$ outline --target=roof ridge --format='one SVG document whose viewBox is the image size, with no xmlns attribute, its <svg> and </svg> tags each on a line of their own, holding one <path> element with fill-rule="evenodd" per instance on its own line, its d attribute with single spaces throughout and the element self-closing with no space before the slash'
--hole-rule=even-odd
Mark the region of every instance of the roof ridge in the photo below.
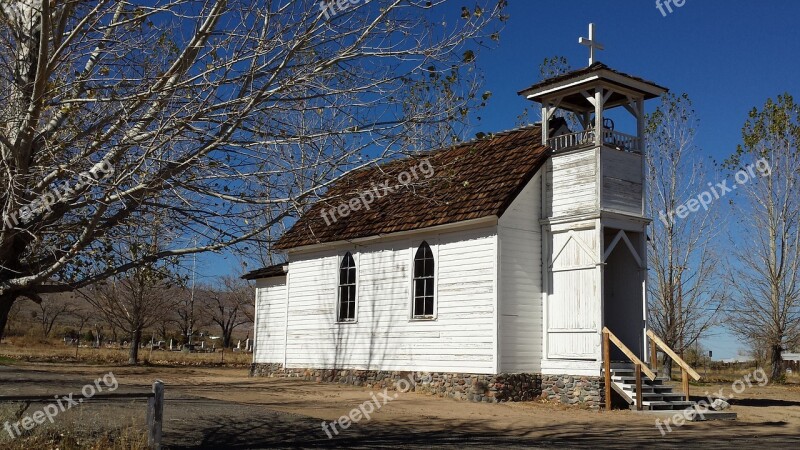
<svg viewBox="0 0 800 450">
<path fill-rule="evenodd" d="M 492 132 L 487 134 L 486 137 L 475 137 L 469 140 L 465 141 L 446 147 L 442 147 L 438 149 L 428 150 L 424 152 L 433 152 L 449 150 L 466 145 L 471 145 L 479 142 L 493 139 L 497 137 L 502 137 L 516 132 L 532 130 L 536 129 L 537 127 L 541 127 L 542 122 L 536 122 L 520 126 L 510 129 L 497 132 Z"/>
<path fill-rule="evenodd" d="M 402 161 L 407 161 L 414 158 L 429 156 L 436 153 L 444 152 L 458 149 L 464 146 L 470 146 L 478 143 L 492 140 L 498 138 L 504 137 L 517 132 L 527 131 L 531 131 L 541 127 L 542 122 L 536 122 L 501 131 L 489 133 L 484 137 L 476 137 L 469 140 L 460 142 L 447 146 L 426 150 L 421 150 L 413 153 L 405 154 L 401 157 L 380 161 L 371 161 L 362 167 L 353 170 L 347 173 L 344 177 L 354 174 L 359 174 L 363 171 L 372 170 L 394 164 L 398 164 Z M 341 180 L 335 180 L 333 184 L 337 183 Z"/>
</svg>

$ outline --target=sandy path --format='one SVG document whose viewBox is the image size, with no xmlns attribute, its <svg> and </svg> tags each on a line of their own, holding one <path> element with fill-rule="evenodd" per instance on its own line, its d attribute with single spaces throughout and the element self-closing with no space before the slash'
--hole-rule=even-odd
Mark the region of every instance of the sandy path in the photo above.
<svg viewBox="0 0 800 450">
<path fill-rule="evenodd" d="M 51 363 L 9 366 L 0 371 L 0 394 L 68 392 L 112 370 L 120 384 L 120 390 L 146 390 L 155 378 L 162 379 L 166 383 L 167 401 L 165 435 L 172 448 L 262 448 L 278 446 L 307 447 L 343 446 L 347 447 L 470 446 L 500 445 L 504 447 L 566 447 L 639 448 L 645 445 L 670 449 L 678 445 L 711 448 L 764 445 L 774 448 L 797 448 L 800 443 L 800 387 L 771 386 L 750 388 L 733 401 L 740 420 L 733 422 L 689 423 L 662 436 L 656 427 L 654 418 L 628 411 L 597 412 L 539 403 L 478 404 L 437 398 L 419 394 L 388 392 L 388 398 L 370 389 L 304 382 L 248 377 L 245 369 L 197 368 L 64 366 Z M 321 424 L 333 421 L 359 407 L 376 399 L 381 405 L 370 416 L 329 440 Z M 729 384 L 693 389 L 697 396 L 723 388 L 730 392 Z"/>
</svg>

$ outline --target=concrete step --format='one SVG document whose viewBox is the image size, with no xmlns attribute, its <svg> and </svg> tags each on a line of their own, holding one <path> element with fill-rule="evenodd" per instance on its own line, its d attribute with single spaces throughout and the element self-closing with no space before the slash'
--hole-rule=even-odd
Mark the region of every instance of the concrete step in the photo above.
<svg viewBox="0 0 800 450">
<path fill-rule="evenodd" d="M 695 405 L 695 403 L 691 401 L 677 400 L 679 401 L 672 401 L 668 402 L 671 403 L 673 407 L 684 409 Z"/>
<path fill-rule="evenodd" d="M 681 401 L 686 396 L 682 393 L 670 392 L 662 392 L 658 394 L 661 395 L 666 399 L 664 400 L 675 401 Z"/>
<path fill-rule="evenodd" d="M 696 405 L 692 402 L 678 401 L 656 400 L 643 400 L 643 406 L 645 410 L 664 410 L 671 411 L 684 410 L 687 408 L 692 408 Z M 635 403 L 631 405 L 631 409 L 635 409 Z"/>
<path fill-rule="evenodd" d="M 648 385 L 642 384 L 642 393 L 651 393 L 665 396 L 666 397 L 683 398 L 684 394 L 680 392 L 674 392 L 673 387 L 666 385 Z M 617 383 L 626 393 L 635 394 L 636 390 L 636 386 L 633 384 L 625 384 Z"/>
<path fill-rule="evenodd" d="M 636 385 L 625 384 L 621 384 L 622 389 L 626 391 L 627 392 L 634 392 L 635 394 L 636 389 Z M 651 393 L 655 392 L 655 389 L 657 386 L 642 385 L 642 391 L 646 393 Z"/>
<path fill-rule="evenodd" d="M 657 392 L 672 392 L 674 388 L 673 386 L 667 385 L 652 385 L 651 387 Z"/>
<path fill-rule="evenodd" d="M 660 392 L 648 391 L 643 386 L 642 393 L 644 398 L 661 397 L 665 401 L 681 401 L 686 396 L 682 393 L 670 392 Z M 627 394 L 633 398 L 636 398 L 636 392 L 635 387 L 629 390 L 627 386 L 623 388 Z"/>
<path fill-rule="evenodd" d="M 645 411 L 646 410 L 664 410 L 673 411 L 674 409 L 672 402 L 661 401 L 643 400 L 642 404 Z M 636 410 L 636 403 L 630 405 L 630 409 Z"/>
<path fill-rule="evenodd" d="M 647 410 L 641 411 L 641 413 L 656 416 L 661 418 L 664 420 L 672 418 L 677 414 L 681 414 L 685 420 L 693 422 L 703 421 L 724 420 L 737 420 L 737 413 L 728 411 L 700 411 L 694 408 L 690 411 L 682 410 L 662 410 L 664 409 Z"/>
<path fill-rule="evenodd" d="M 642 398 L 646 401 L 668 401 L 662 395 L 653 393 L 647 393 L 643 392 L 642 394 Z M 638 398 L 637 394 L 635 392 L 630 395 L 634 400 Z"/>
<path fill-rule="evenodd" d="M 629 384 L 635 384 L 636 378 L 633 376 L 611 376 L 612 380 L 620 383 Z M 668 380 L 665 378 L 656 378 L 655 380 L 651 380 L 643 375 L 642 380 L 643 386 L 644 384 L 653 385 L 661 385 Z"/>
<path fill-rule="evenodd" d="M 674 389 L 674 386 L 665 384 L 646 385 L 643 378 L 643 387 L 646 388 L 656 389 L 663 390 L 670 390 Z M 634 383 L 626 382 L 622 383 L 620 382 L 616 382 L 619 384 L 626 387 L 630 386 L 634 386 L 635 388 L 635 381 Z M 612 379 L 612 381 L 616 381 L 613 378 Z"/>
<path fill-rule="evenodd" d="M 612 371 L 615 370 L 634 370 L 635 366 L 633 363 L 627 362 L 612 362 L 610 367 Z"/>
</svg>

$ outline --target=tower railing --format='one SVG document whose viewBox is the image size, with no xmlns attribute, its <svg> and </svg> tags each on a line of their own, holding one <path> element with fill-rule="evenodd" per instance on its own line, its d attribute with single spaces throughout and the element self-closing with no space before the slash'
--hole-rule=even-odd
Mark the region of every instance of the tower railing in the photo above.
<svg viewBox="0 0 800 450">
<path fill-rule="evenodd" d="M 596 145 L 596 134 L 594 129 L 589 129 L 572 133 L 568 133 L 553 137 L 548 139 L 548 146 L 555 151 L 569 150 Z M 617 131 L 608 129 L 602 131 L 603 145 L 623 151 L 637 153 L 641 151 L 641 141 L 638 137 Z"/>
</svg>

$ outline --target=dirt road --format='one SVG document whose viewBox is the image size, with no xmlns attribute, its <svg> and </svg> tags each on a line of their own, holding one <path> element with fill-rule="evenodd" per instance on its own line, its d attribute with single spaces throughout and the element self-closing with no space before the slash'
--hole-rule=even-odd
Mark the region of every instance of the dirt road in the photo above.
<svg viewBox="0 0 800 450">
<path fill-rule="evenodd" d="M 333 385 L 248 377 L 244 369 L 221 369 L 149 367 L 110 367 L 43 364 L 18 364 L 0 368 L 0 395 L 69 393 L 78 391 L 86 384 L 111 371 L 119 383 L 118 392 L 146 392 L 154 379 L 164 380 L 166 387 L 166 400 L 164 434 L 166 447 L 175 449 L 215 448 L 219 449 L 325 447 L 369 448 L 453 447 L 556 448 L 596 447 L 603 448 L 672 448 L 677 447 L 718 449 L 735 447 L 797 448 L 800 444 L 800 386 L 751 387 L 732 401 L 740 419 L 735 422 L 689 423 L 663 435 L 656 427 L 654 418 L 628 411 L 594 412 L 540 403 L 478 404 L 435 398 L 415 393 L 375 392 L 365 389 Z M 82 426 L 121 426 L 143 421 L 144 404 L 103 404 L 90 402 L 82 405 L 79 416 L 62 420 L 75 420 Z M 370 416 L 369 420 L 357 413 L 352 416 L 358 421 L 345 430 L 329 424 L 360 406 Z M 694 388 L 697 395 L 722 389 L 730 390 L 730 384 Z M 54 426 L 62 424 L 60 416 Z"/>
</svg>

